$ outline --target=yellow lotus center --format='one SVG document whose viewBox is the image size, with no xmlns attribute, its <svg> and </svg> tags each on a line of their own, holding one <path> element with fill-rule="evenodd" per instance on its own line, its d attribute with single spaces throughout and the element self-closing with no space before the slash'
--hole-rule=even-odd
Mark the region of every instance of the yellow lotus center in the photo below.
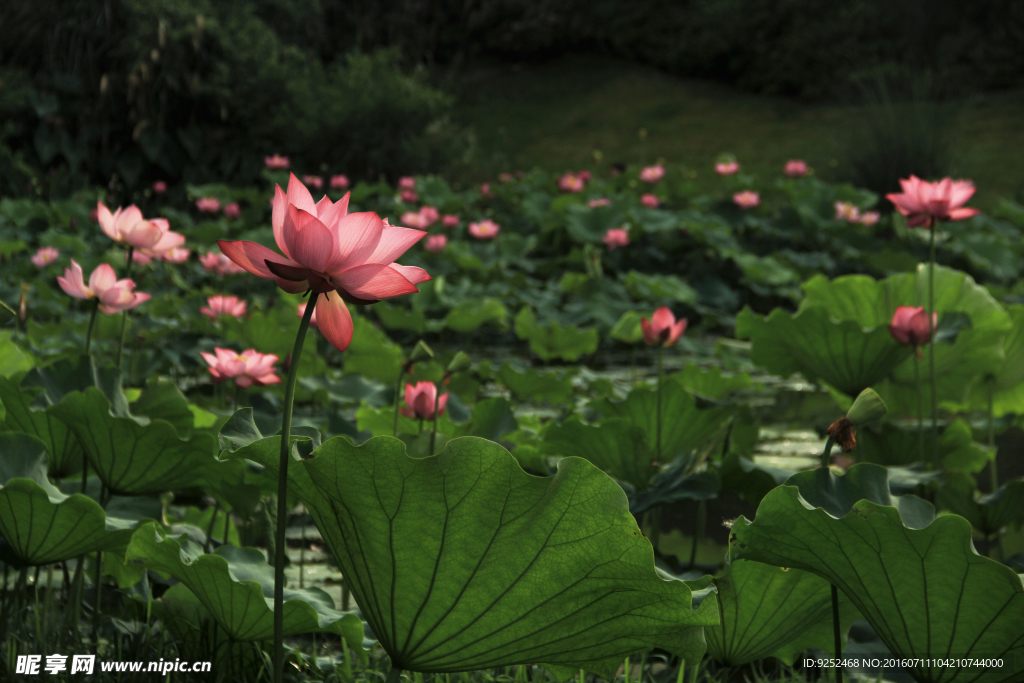
<svg viewBox="0 0 1024 683">
<path fill-rule="evenodd" d="M 237 357 L 237 360 L 245 362 L 249 359 L 245 356 L 240 355 L 240 356 Z"/>
</svg>

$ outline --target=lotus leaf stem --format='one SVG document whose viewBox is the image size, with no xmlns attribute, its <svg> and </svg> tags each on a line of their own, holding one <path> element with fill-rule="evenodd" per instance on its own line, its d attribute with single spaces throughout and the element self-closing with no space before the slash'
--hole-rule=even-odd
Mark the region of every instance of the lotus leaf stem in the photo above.
<svg viewBox="0 0 1024 683">
<path fill-rule="evenodd" d="M 833 621 L 834 639 L 834 643 L 836 663 L 835 671 L 836 683 L 842 683 L 842 666 L 841 659 L 842 655 L 841 632 L 839 608 L 838 589 L 836 585 L 832 583 L 831 588 L 831 598 Z"/>
<path fill-rule="evenodd" d="M 89 320 L 86 337 L 85 350 L 86 355 L 90 354 L 92 336 L 97 315 L 99 303 L 99 298 L 96 298 L 93 305 Z"/>
<path fill-rule="evenodd" d="M 116 366 L 117 375 L 121 377 L 122 369 L 122 361 L 124 344 L 124 340 L 129 314 L 129 309 L 125 309 L 123 313 L 121 330 L 120 332 Z M 132 270 L 134 247 L 129 247 L 127 251 L 127 262 L 125 279 L 130 279 Z"/>
<path fill-rule="evenodd" d="M 930 255 L 928 289 L 928 312 L 929 336 L 929 364 L 931 391 L 931 411 L 932 433 L 931 438 L 933 455 L 937 450 L 938 429 L 937 424 L 937 383 L 935 365 L 935 327 L 934 280 L 936 261 L 935 233 L 938 227 L 938 221 L 934 220 L 930 230 L 929 251 Z"/>
</svg>

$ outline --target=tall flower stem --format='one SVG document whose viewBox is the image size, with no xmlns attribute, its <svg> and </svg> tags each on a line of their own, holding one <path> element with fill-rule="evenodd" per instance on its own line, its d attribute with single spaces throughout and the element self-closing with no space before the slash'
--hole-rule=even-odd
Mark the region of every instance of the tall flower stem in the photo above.
<svg viewBox="0 0 1024 683">
<path fill-rule="evenodd" d="M 125 334 L 129 316 L 129 311 L 127 308 L 123 313 L 122 323 L 119 341 L 116 365 L 116 370 L 119 376 L 121 375 L 122 361 Z M 129 247 L 127 251 L 127 262 L 125 279 L 130 279 L 133 262 L 134 247 Z"/>
<path fill-rule="evenodd" d="M 836 585 L 831 584 L 831 599 L 833 618 L 834 644 L 836 661 L 835 674 L 836 683 L 842 683 L 842 670 L 843 668 L 841 660 L 842 656 L 841 633 L 839 606 L 838 589 Z"/>
<path fill-rule="evenodd" d="M 935 365 L 935 324 L 934 283 L 936 260 L 935 236 L 938 226 L 938 220 L 933 220 L 930 233 L 929 250 L 928 310 L 929 338 L 929 364 L 931 391 L 931 418 L 932 428 L 931 443 L 933 454 L 937 449 L 938 430 L 937 425 L 937 383 Z"/>
<path fill-rule="evenodd" d="M 396 381 L 394 403 L 394 415 L 393 436 L 397 438 L 399 423 L 399 407 L 401 388 L 403 376 L 406 371 L 406 367 L 403 363 L 400 370 Z"/>
<path fill-rule="evenodd" d="M 299 327 L 293 349 L 285 391 L 284 407 L 278 475 L 277 508 L 277 516 L 274 570 L 275 574 L 274 587 L 274 683 L 282 683 L 284 666 L 283 623 L 283 592 L 285 580 L 284 572 L 287 517 L 287 476 L 290 457 L 290 436 L 295 390 L 300 358 L 305 337 L 314 311 L 318 293 L 312 292 Z"/>
<path fill-rule="evenodd" d="M 433 455 L 434 453 L 436 438 L 438 430 L 438 411 L 440 395 L 440 385 L 435 393 L 435 400 L 433 412 L 433 430 L 431 435 L 429 455 Z"/>
<path fill-rule="evenodd" d="M 989 448 L 994 450 L 993 456 L 990 462 L 990 475 L 991 493 L 995 493 L 999 486 L 995 442 L 994 413 L 994 400 L 995 378 L 990 378 L 987 383 L 988 385 L 988 414 L 987 439 Z"/>
<path fill-rule="evenodd" d="M 660 463 L 662 459 L 662 385 L 663 363 L 663 345 L 657 346 L 657 376 L 656 399 L 656 460 Z"/>
<path fill-rule="evenodd" d="M 919 453 L 919 459 L 924 462 L 924 440 L 923 417 L 923 409 L 922 392 L 920 376 L 920 358 L 915 354 L 914 358 L 915 380 L 915 385 L 917 396 L 917 425 Z"/>
<path fill-rule="evenodd" d="M 96 298 L 90 315 L 87 331 L 85 347 L 86 356 L 90 354 L 92 336 L 99 305 L 99 298 Z"/>
</svg>

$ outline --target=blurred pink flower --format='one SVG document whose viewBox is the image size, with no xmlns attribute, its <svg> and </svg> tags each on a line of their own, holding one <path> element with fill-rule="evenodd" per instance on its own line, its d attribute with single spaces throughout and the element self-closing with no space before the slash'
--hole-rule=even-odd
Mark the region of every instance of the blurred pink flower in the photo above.
<svg viewBox="0 0 1024 683">
<path fill-rule="evenodd" d="M 31 257 L 30 261 L 39 269 L 41 269 L 53 263 L 59 256 L 59 251 L 51 246 L 46 246 L 41 248 Z"/>
<path fill-rule="evenodd" d="M 860 218 L 860 223 L 864 225 L 869 226 L 876 224 L 880 219 L 880 213 L 876 211 L 867 211 L 862 214 Z"/>
<path fill-rule="evenodd" d="M 214 347 L 215 354 L 200 352 L 208 364 L 214 382 L 222 382 L 233 378 L 237 386 L 247 388 L 253 385 L 262 386 L 281 382 L 280 378 L 274 374 L 274 364 L 279 358 L 273 354 L 261 354 L 252 349 L 247 350 L 239 354 L 229 349 Z"/>
<path fill-rule="evenodd" d="M 440 213 L 434 206 L 425 205 L 420 208 L 419 212 L 427 227 L 436 223 L 440 218 Z"/>
<path fill-rule="evenodd" d="M 489 197 L 493 196 L 490 187 L 490 183 L 484 183 L 480 185 L 480 192 L 483 197 Z"/>
<path fill-rule="evenodd" d="M 211 321 L 215 321 L 219 316 L 228 316 L 239 318 L 246 313 L 247 303 L 236 296 L 215 295 L 207 299 L 208 306 L 199 308 L 200 312 L 210 318 Z"/>
<path fill-rule="evenodd" d="M 224 207 L 223 212 L 226 218 L 234 220 L 237 219 L 241 216 L 241 212 L 239 204 L 236 202 L 231 202 Z"/>
<path fill-rule="evenodd" d="M 209 252 L 199 256 L 199 261 L 207 271 L 211 271 L 218 275 L 223 276 L 246 272 L 244 269 L 237 265 L 222 253 L 213 252 Z"/>
<path fill-rule="evenodd" d="M 180 264 L 188 260 L 191 253 L 189 249 L 180 247 L 171 249 L 163 253 L 161 257 L 165 262 Z"/>
<path fill-rule="evenodd" d="M 621 228 L 609 228 L 601 239 L 607 246 L 609 251 L 613 251 L 617 248 L 626 246 L 630 243 L 629 239 L 628 230 Z"/>
<path fill-rule="evenodd" d="M 140 210 L 134 205 L 124 208 L 119 208 L 113 215 L 105 205 L 98 203 L 96 211 L 98 221 L 104 233 L 117 243 L 139 249 L 147 249 L 159 253 L 183 245 L 185 236 L 170 231 L 168 220 L 161 218 L 148 220 L 144 219 Z"/>
<path fill-rule="evenodd" d="M 458 226 L 460 221 L 458 216 L 453 214 L 445 214 L 442 219 L 442 226 L 447 228 L 456 227 Z"/>
<path fill-rule="evenodd" d="M 558 179 L 558 188 L 564 192 L 570 192 L 577 193 L 582 191 L 585 186 L 585 181 L 578 176 L 571 173 L 566 173 Z"/>
<path fill-rule="evenodd" d="M 211 197 L 203 197 L 196 200 L 195 204 L 198 210 L 203 213 L 209 213 L 214 214 L 219 212 L 221 207 L 220 202 L 217 198 Z"/>
<path fill-rule="evenodd" d="M 469 223 L 468 230 L 471 235 L 478 239 L 491 239 L 495 238 L 500 230 L 500 225 L 488 219 L 478 222 Z"/>
<path fill-rule="evenodd" d="M 425 229 L 427 226 L 425 219 L 421 212 L 408 211 L 402 214 L 400 218 L 401 225 L 405 227 L 417 229 Z"/>
<path fill-rule="evenodd" d="M 968 180 L 953 181 L 948 177 L 934 183 L 926 182 L 912 175 L 909 179 L 900 180 L 903 192 L 885 195 L 900 213 L 907 218 L 907 226 L 931 228 L 936 221 L 955 221 L 964 220 L 977 214 L 979 210 L 963 206 L 975 192 L 974 184 Z"/>
<path fill-rule="evenodd" d="M 322 177 L 318 176 L 310 175 L 304 175 L 302 178 L 303 183 L 308 186 L 311 186 L 317 189 L 322 189 L 323 185 L 323 181 Z"/>
<path fill-rule="evenodd" d="M 140 250 L 132 251 L 132 262 L 141 266 L 145 266 L 150 264 L 153 260 L 153 256 L 144 253 Z"/>
<path fill-rule="evenodd" d="M 920 347 L 928 343 L 931 339 L 928 316 L 923 307 L 898 306 L 895 311 L 891 323 L 888 328 L 893 338 L 903 346 L 915 347 L 919 359 L 922 355 Z M 934 311 L 932 315 L 931 328 L 932 333 L 937 328 L 938 314 Z"/>
<path fill-rule="evenodd" d="M 264 158 L 266 168 L 272 170 L 279 170 L 288 169 L 290 164 L 289 158 L 278 154 L 271 155 Z"/>
<path fill-rule="evenodd" d="M 152 189 L 155 194 L 164 194 L 167 190 L 167 185 L 165 181 L 155 181 L 152 186 Z"/>
<path fill-rule="evenodd" d="M 748 209 L 758 206 L 760 203 L 759 193 L 747 190 L 733 194 L 733 201 L 739 206 L 744 209 Z"/>
<path fill-rule="evenodd" d="M 297 305 L 297 317 L 302 318 L 305 314 L 306 309 L 308 304 L 304 302 Z M 317 319 L 317 314 L 316 310 L 314 310 L 310 320 L 310 326 L 314 328 L 318 328 Z"/>
<path fill-rule="evenodd" d="M 587 183 L 591 177 L 591 172 L 588 170 L 581 170 L 576 174 L 578 178 Z"/>
<path fill-rule="evenodd" d="M 418 196 L 415 191 L 406 189 L 401 191 L 399 195 L 400 201 L 411 204 L 417 202 Z"/>
<path fill-rule="evenodd" d="M 645 317 L 641 317 L 641 329 L 645 343 L 651 346 L 660 346 L 669 347 L 675 345 L 686 330 L 688 322 L 685 318 L 677 321 L 671 310 L 667 306 L 662 306 L 655 311 L 651 317 L 650 321 Z"/>
<path fill-rule="evenodd" d="M 859 207 L 850 202 L 844 202 L 834 201 L 835 215 L 835 220 L 844 220 L 848 222 L 859 222 L 860 218 L 860 212 Z"/>
<path fill-rule="evenodd" d="M 352 340 L 353 322 L 346 302 L 365 304 L 418 291 L 416 284 L 429 280 L 430 276 L 421 268 L 400 265 L 394 261 L 427 234 L 422 231 L 390 225 L 373 212 L 348 213 L 349 194 L 336 203 L 325 197 L 315 204 L 309 191 L 295 176 L 290 175 L 287 193 L 276 186 L 272 216 L 272 226 L 276 244 L 283 255 L 254 242 L 217 240 L 221 251 L 248 272 L 262 278 L 274 280 L 281 289 L 291 293 L 313 291 L 320 294 L 315 303 L 319 330 L 334 347 L 343 352 Z"/>
<path fill-rule="evenodd" d="M 793 159 L 787 162 L 784 167 L 784 174 L 791 177 L 799 177 L 807 175 L 808 171 L 808 165 L 802 160 Z"/>
<path fill-rule="evenodd" d="M 642 205 L 652 208 L 656 208 L 660 206 L 660 201 L 656 195 L 651 193 L 646 193 L 641 196 L 640 201 Z"/>
<path fill-rule="evenodd" d="M 513 174 L 507 172 L 499 173 L 499 180 L 504 183 L 512 182 L 513 178 Z"/>
<path fill-rule="evenodd" d="M 398 189 L 403 190 L 414 190 L 416 185 L 415 178 L 410 176 L 406 176 L 404 177 L 400 177 L 397 184 Z"/>
<path fill-rule="evenodd" d="M 588 201 L 588 208 L 595 208 L 607 206 L 611 205 L 611 200 L 607 198 L 599 198 Z"/>
<path fill-rule="evenodd" d="M 342 174 L 331 175 L 330 182 L 330 189 L 345 189 L 349 187 L 350 183 L 346 175 Z"/>
<path fill-rule="evenodd" d="M 740 168 L 739 162 L 732 161 L 730 162 L 720 162 L 715 164 L 715 171 L 721 175 L 731 175 L 737 173 Z"/>
<path fill-rule="evenodd" d="M 405 384 L 405 403 L 407 407 L 400 408 L 399 412 L 406 417 L 424 420 L 434 420 L 435 400 L 437 404 L 437 414 L 441 415 L 445 413 L 448 394 L 437 395 L 437 387 L 432 381 L 421 381 L 414 384 Z"/>
<path fill-rule="evenodd" d="M 639 177 L 642 181 L 653 184 L 658 182 L 665 176 L 665 170 L 663 166 L 659 164 L 643 168 L 640 173 Z"/>
<path fill-rule="evenodd" d="M 424 244 L 424 248 L 428 251 L 433 253 L 437 253 L 445 249 L 448 239 L 446 235 L 442 234 L 434 234 L 428 236 Z"/>
<path fill-rule="evenodd" d="M 98 299 L 100 311 L 106 314 L 113 314 L 136 307 L 151 297 L 149 293 L 133 292 L 134 282 L 129 279 L 117 280 L 115 270 L 108 264 L 101 264 L 91 274 L 88 285 L 85 284 L 82 268 L 71 258 L 71 267 L 65 269 L 63 276 L 57 276 L 58 285 L 70 296 L 80 299 Z"/>
</svg>

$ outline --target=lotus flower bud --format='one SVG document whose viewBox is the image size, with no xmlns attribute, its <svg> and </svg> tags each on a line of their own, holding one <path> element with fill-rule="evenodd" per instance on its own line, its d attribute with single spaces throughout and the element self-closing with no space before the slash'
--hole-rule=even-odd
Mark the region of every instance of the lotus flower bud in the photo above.
<svg viewBox="0 0 1024 683">
<path fill-rule="evenodd" d="M 411 364 L 424 359 L 433 358 L 434 353 L 430 347 L 421 339 L 414 348 L 410 355 L 408 362 Z"/>
<path fill-rule="evenodd" d="M 449 364 L 446 373 L 448 375 L 467 370 L 472 366 L 472 361 L 468 354 L 460 350 L 453 358 Z"/>
<path fill-rule="evenodd" d="M 872 389 L 869 388 L 864 390 L 860 393 L 847 413 L 846 417 L 855 425 L 861 425 L 874 420 L 880 419 L 886 415 L 888 411 L 887 407 L 882 398 Z"/>
</svg>

